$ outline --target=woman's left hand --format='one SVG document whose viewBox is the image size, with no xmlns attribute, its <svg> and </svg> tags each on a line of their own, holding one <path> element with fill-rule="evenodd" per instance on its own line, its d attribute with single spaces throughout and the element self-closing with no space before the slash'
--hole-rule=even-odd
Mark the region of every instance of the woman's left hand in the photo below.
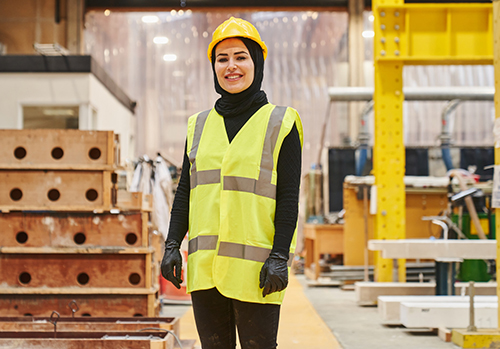
<svg viewBox="0 0 500 349">
<path fill-rule="evenodd" d="M 287 286 L 288 282 L 288 257 L 278 252 L 271 252 L 270 256 L 268 257 L 263 266 L 260 273 L 260 288 L 263 288 L 263 298 L 267 295 L 272 293 L 277 292 L 284 290 Z"/>
</svg>

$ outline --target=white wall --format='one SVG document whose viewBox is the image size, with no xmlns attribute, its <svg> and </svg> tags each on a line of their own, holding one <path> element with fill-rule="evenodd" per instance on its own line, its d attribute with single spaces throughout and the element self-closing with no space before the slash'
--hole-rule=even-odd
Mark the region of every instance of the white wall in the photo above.
<svg viewBox="0 0 500 349">
<path fill-rule="evenodd" d="M 89 102 L 88 73 L 76 73 L 72 74 L 58 73 L 0 73 L 0 128 L 7 129 L 22 129 L 22 105 L 80 105 Z"/>
<path fill-rule="evenodd" d="M 113 96 L 110 92 L 94 75 L 90 74 L 89 82 L 90 86 L 89 90 L 90 94 L 90 104 L 97 112 L 97 125 L 94 125 L 95 129 L 100 130 L 111 130 L 120 135 L 121 159 L 122 164 L 127 159 L 133 160 L 135 157 L 134 141 L 131 142 L 131 138 L 135 138 L 135 115 Z"/>
<path fill-rule="evenodd" d="M 135 118 L 132 112 L 117 100 L 104 85 L 100 83 L 94 75 L 89 73 L 0 73 L 0 129 L 23 129 L 22 110 L 23 105 L 80 105 L 79 125 L 80 129 L 112 130 L 120 135 L 121 155 L 122 164 L 126 158 L 134 159 L 134 147 L 129 146 L 131 137 L 134 133 Z M 92 121 L 92 112 L 93 108 L 97 113 L 96 123 Z"/>
</svg>

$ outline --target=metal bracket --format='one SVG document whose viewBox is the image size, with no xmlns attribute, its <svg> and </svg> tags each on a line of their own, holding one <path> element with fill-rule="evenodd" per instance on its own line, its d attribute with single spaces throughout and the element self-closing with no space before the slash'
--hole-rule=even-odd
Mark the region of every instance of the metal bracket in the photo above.
<svg viewBox="0 0 500 349">
<path fill-rule="evenodd" d="M 57 323 L 61 316 L 60 315 L 57 311 L 53 311 L 51 315 L 50 316 L 49 320 L 54 326 L 54 338 L 58 337 L 57 336 Z"/>
<path fill-rule="evenodd" d="M 72 313 L 72 317 L 74 318 L 76 312 L 79 311 L 79 308 L 77 304 L 76 300 L 73 300 L 68 303 L 68 307 L 69 307 Z"/>
</svg>

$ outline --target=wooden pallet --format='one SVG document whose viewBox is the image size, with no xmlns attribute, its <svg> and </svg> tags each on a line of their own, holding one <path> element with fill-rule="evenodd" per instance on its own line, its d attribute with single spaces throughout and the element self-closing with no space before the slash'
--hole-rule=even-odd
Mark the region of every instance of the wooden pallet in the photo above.
<svg viewBox="0 0 500 349">
<path fill-rule="evenodd" d="M 40 169 L 45 170 L 49 169 L 80 170 L 114 170 L 119 161 L 119 142 L 118 135 L 114 135 L 112 131 L 52 130 L 40 130 L 0 130 L 1 145 L 0 150 L 0 169 Z"/>
<path fill-rule="evenodd" d="M 149 247 L 148 234 L 148 213 L 138 211 L 127 211 L 116 214 L 105 213 L 97 214 L 89 212 L 56 212 L 34 213 L 22 212 L 0 213 L 0 247 L 52 247 L 105 246 L 128 247 Z"/>
</svg>

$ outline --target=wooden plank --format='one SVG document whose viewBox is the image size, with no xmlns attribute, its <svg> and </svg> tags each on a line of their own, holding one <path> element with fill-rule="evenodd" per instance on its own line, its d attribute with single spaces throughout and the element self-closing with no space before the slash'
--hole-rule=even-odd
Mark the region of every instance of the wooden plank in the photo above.
<svg viewBox="0 0 500 349">
<path fill-rule="evenodd" d="M 468 303 L 470 301 L 468 296 L 379 296 L 377 304 L 379 313 L 382 319 L 384 324 L 398 325 L 401 324 L 400 313 L 400 303 L 407 303 Z M 498 302 L 498 296 L 477 296 L 473 299 L 475 303 L 489 303 Z"/>
<path fill-rule="evenodd" d="M 156 304 L 150 305 L 148 301 L 148 295 L 118 294 L 69 294 L 39 295 L 15 294 L 13 295 L 3 295 L 0 298 L 0 315 L 5 316 L 50 316 L 54 310 L 59 312 L 61 316 L 71 316 L 72 312 L 68 306 L 69 302 L 75 300 L 78 305 L 79 309 L 75 316 L 109 317 L 114 316 L 126 317 L 139 316 L 146 316 L 153 313 L 155 317 L 159 315 L 159 306 Z M 156 308 L 150 309 L 151 305 Z"/>
<path fill-rule="evenodd" d="M 58 331 L 137 331 L 149 327 L 164 329 L 172 331 L 178 336 L 180 335 L 180 319 L 175 317 L 169 317 L 165 318 L 157 317 L 109 317 L 105 318 L 85 317 L 77 317 L 62 317 L 58 319 L 57 326 Z M 54 327 L 49 317 L 5 317 L 0 319 L 0 331 L 54 331 Z"/>
<path fill-rule="evenodd" d="M 466 328 L 469 324 L 469 303 L 407 303 L 403 302 L 400 306 L 401 323 L 408 328 L 437 328 L 441 327 L 456 328 Z M 477 303 L 474 305 L 475 321 L 476 328 L 497 328 L 498 322 L 497 315 L 498 303 Z"/>
<path fill-rule="evenodd" d="M 147 260 L 152 258 L 152 254 L 74 254 L 62 253 L 56 254 L 52 253 L 42 254 L 9 254 L 1 253 L 0 258 L 0 270 L 2 270 L 2 287 L 20 287 L 24 288 L 33 287 L 62 287 L 66 286 L 79 287 L 120 287 L 124 288 L 131 287 L 146 288 Z"/>
<path fill-rule="evenodd" d="M 109 186 L 105 183 L 110 177 L 109 172 L 105 171 L 14 171 L 0 170 L 0 206 L 0 210 L 14 211 L 19 210 L 29 210 L 78 211 L 108 210 L 111 208 L 110 193 L 103 193 Z"/>
<path fill-rule="evenodd" d="M 390 295 L 434 295 L 436 286 L 434 282 L 422 283 L 415 283 L 407 282 L 409 283 L 389 282 L 355 282 L 355 293 L 357 304 L 362 306 L 371 305 L 376 305 L 379 296 Z"/>
<path fill-rule="evenodd" d="M 122 212 L 118 214 L 97 214 L 89 212 L 51 212 L 37 213 L 13 212 L 4 214 L 0 213 L 0 246 L 7 247 L 50 247 L 105 246 L 138 247 L 148 247 L 148 221 L 147 213 L 135 212 Z"/>
<path fill-rule="evenodd" d="M 68 169 L 72 168 L 100 170 L 104 169 L 111 170 L 117 162 L 114 157 L 114 137 L 112 131 L 53 130 L 31 129 L 32 130 L 0 130 L 0 169 Z"/>
<path fill-rule="evenodd" d="M 443 327 L 439 327 L 441 328 L 438 328 L 438 337 L 445 342 L 451 342 L 452 332 L 452 330 L 448 328 Z"/>
<path fill-rule="evenodd" d="M 49 288 L 45 287 L 32 287 L 28 288 L 16 287 L 0 287 L 0 294 L 13 295 L 58 295 L 62 294 L 71 295 L 78 295 L 82 294 L 91 295 L 93 294 L 98 295 L 103 294 L 108 295 L 112 295 L 116 294 L 121 295 L 155 295 L 159 289 L 158 287 L 150 288 L 125 288 L 115 287 L 111 288 L 107 287 L 87 287 L 83 288 L 77 287 L 53 287 Z"/>
<path fill-rule="evenodd" d="M 106 349 L 124 348 L 131 349 L 169 349 L 174 348 L 174 338 L 172 335 L 168 341 L 148 339 L 135 340 L 127 339 L 118 339 L 114 340 L 106 339 L 48 339 L 0 339 L 0 348 L 24 348 L 53 349 L 95 349 L 93 348 Z"/>
<path fill-rule="evenodd" d="M 145 255 L 154 253 L 152 248 L 139 248 L 109 247 L 98 247 L 90 246 L 88 247 L 55 247 L 51 248 L 47 247 L 0 247 L 0 253 L 5 254 L 43 254 L 47 255 L 58 254 L 90 254 L 101 255 L 120 254 Z"/>
</svg>

